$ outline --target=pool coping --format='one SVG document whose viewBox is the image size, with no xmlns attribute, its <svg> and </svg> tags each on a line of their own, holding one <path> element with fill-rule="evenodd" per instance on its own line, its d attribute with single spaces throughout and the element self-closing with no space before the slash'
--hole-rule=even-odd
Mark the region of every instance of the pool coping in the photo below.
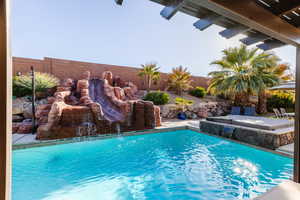
<svg viewBox="0 0 300 200">
<path fill-rule="evenodd" d="M 293 155 L 284 152 L 280 152 L 262 147 L 235 140 L 228 138 L 223 137 L 216 135 L 201 131 L 200 128 L 198 128 L 191 126 L 185 125 L 187 126 L 180 126 L 164 128 L 152 129 L 141 130 L 135 131 L 124 132 L 120 135 L 116 134 L 105 134 L 90 136 L 85 136 L 70 138 L 61 139 L 49 140 L 42 141 L 29 143 L 25 144 L 16 144 L 12 145 L 12 149 L 14 150 L 18 150 L 30 148 L 34 148 L 48 146 L 73 143 L 88 141 L 117 138 L 121 136 L 121 137 L 126 136 L 133 136 L 149 134 L 153 134 L 163 132 L 169 132 L 179 130 L 191 130 L 196 132 L 199 133 L 218 138 L 229 141 L 235 143 L 244 145 L 260 150 L 283 156 L 286 157 L 293 158 Z"/>
</svg>

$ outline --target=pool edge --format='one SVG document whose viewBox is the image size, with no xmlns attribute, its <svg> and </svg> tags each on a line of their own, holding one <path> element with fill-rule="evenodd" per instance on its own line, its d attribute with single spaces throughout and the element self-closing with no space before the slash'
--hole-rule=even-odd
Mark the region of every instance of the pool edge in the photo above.
<svg viewBox="0 0 300 200">
<path fill-rule="evenodd" d="M 153 134 L 163 132 L 167 132 L 181 130 L 191 130 L 201 134 L 203 134 L 214 137 L 229 141 L 235 143 L 248 146 L 259 150 L 275 154 L 293 159 L 293 155 L 287 153 L 281 152 L 250 144 L 236 140 L 231 139 L 227 138 L 201 131 L 200 129 L 192 126 L 178 126 L 174 127 L 162 128 L 154 129 L 150 129 L 135 131 L 124 132 L 120 135 L 124 136 L 132 136 L 149 134 Z M 73 143 L 98 140 L 116 138 L 120 137 L 121 136 L 117 134 L 101 134 L 103 135 L 88 136 L 69 138 L 52 140 L 48 140 L 30 143 L 24 144 L 16 144 L 12 145 L 12 150 L 18 150 L 30 148 L 34 148 L 48 146 Z"/>
</svg>

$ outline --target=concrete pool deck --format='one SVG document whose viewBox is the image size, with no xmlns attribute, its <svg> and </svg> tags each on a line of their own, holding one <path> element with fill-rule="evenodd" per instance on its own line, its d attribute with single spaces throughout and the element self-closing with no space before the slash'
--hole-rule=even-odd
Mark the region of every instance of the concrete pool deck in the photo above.
<svg viewBox="0 0 300 200">
<path fill-rule="evenodd" d="M 255 200 L 299 200 L 300 198 L 300 184 L 290 181 L 286 181 L 273 188 L 259 197 L 252 199 Z"/>
</svg>

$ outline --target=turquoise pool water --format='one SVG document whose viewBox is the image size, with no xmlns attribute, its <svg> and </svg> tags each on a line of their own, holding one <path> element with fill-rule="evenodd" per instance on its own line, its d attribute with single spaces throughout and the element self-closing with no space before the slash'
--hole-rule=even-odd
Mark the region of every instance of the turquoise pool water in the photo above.
<svg viewBox="0 0 300 200">
<path fill-rule="evenodd" d="M 13 151 L 13 200 L 130 200 L 137 199 L 162 200 L 166 199 L 177 200 L 191 200 L 195 199 L 206 200 L 227 200 L 252 198 L 274 186 L 283 180 L 291 178 L 292 170 L 292 159 L 217 138 L 189 130 L 177 131 L 92 141 L 18 150 Z"/>
</svg>

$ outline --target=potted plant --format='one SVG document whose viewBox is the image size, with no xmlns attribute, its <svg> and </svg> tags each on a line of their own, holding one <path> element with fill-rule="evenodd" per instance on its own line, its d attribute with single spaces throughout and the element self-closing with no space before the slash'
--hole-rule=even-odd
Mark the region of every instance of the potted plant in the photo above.
<svg viewBox="0 0 300 200">
<path fill-rule="evenodd" d="M 194 102 L 191 100 L 186 99 L 177 97 L 175 100 L 175 102 L 178 107 L 179 113 L 177 115 L 178 119 L 185 120 L 187 117 L 185 113 L 185 110 L 186 112 L 188 106 L 192 105 Z"/>
</svg>

